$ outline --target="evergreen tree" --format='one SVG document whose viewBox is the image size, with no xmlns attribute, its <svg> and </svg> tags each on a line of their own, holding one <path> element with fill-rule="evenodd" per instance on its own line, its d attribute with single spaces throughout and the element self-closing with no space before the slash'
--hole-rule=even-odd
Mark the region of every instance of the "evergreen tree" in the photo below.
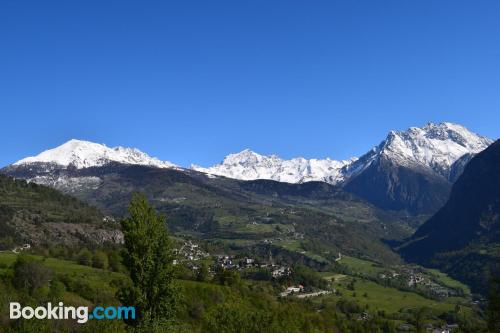
<svg viewBox="0 0 500 333">
<path fill-rule="evenodd" d="M 174 274 L 172 245 L 167 232 L 164 217 L 157 214 L 154 208 L 149 204 L 144 196 L 137 194 L 133 198 L 129 206 L 130 217 L 121 221 L 125 244 L 124 242 L 123 262 L 129 273 L 133 285 L 122 288 L 119 294 L 120 298 L 125 305 L 135 305 L 138 319 L 135 323 L 138 330 L 151 332 L 164 330 L 173 323 L 174 319 L 178 295 L 174 280 Z"/>
<path fill-rule="evenodd" d="M 491 281 L 490 289 L 489 293 L 488 302 L 487 314 L 488 320 L 488 327 L 490 332 L 500 332 L 500 272 L 495 274 Z"/>
</svg>

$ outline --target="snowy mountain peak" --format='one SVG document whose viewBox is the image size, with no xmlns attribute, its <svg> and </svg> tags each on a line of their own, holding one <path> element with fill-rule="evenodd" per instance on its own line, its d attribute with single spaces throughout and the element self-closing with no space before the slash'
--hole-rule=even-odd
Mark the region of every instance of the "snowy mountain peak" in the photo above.
<svg viewBox="0 0 500 333">
<path fill-rule="evenodd" d="M 299 157 L 288 160 L 282 159 L 275 155 L 262 155 L 247 149 L 238 153 L 232 154 L 225 157 L 222 163 L 206 168 L 193 165 L 191 168 L 198 171 L 226 177 L 244 180 L 266 179 L 292 183 L 299 183 L 309 181 L 323 181 L 331 183 L 335 183 L 339 181 L 340 174 L 338 173 L 341 168 L 355 160 L 339 161 L 328 159 L 307 159 Z"/>
<path fill-rule="evenodd" d="M 222 164 L 227 166 L 231 165 L 234 166 L 253 166 L 257 164 L 271 164 L 280 163 L 281 159 L 275 155 L 264 156 L 253 151 L 249 149 L 246 149 L 241 152 L 227 155 L 223 160 Z"/>
<path fill-rule="evenodd" d="M 51 149 L 45 151 L 36 156 L 25 158 L 13 164 L 18 165 L 37 163 L 51 163 L 66 167 L 71 166 L 78 168 L 78 169 L 97 166 L 101 166 L 111 162 L 116 162 L 126 164 L 145 165 L 166 168 L 175 167 L 174 164 L 151 157 L 137 149 L 133 148 L 119 147 L 110 148 L 103 144 L 99 144 L 87 141 L 72 139 L 58 147 Z"/>
<path fill-rule="evenodd" d="M 456 161 L 465 155 L 473 155 L 483 150 L 492 143 L 490 139 L 477 135 L 461 125 L 447 122 L 437 124 L 429 123 L 422 127 L 411 127 L 404 131 L 390 131 L 385 140 L 358 159 L 354 158 L 346 161 L 339 161 L 328 159 L 305 159 L 301 157 L 284 160 L 275 155 L 268 156 L 259 154 L 248 149 L 226 156 L 222 163 L 206 168 L 192 165 L 191 169 L 211 174 L 244 180 L 267 179 L 292 183 L 299 183 L 309 181 L 323 181 L 333 184 L 341 183 L 366 169 L 373 162 L 382 157 L 391 161 L 397 165 L 420 169 L 424 168 L 446 178 L 450 177 L 452 166 Z"/>
<path fill-rule="evenodd" d="M 360 160 L 367 164 L 376 158 L 381 156 L 392 161 L 397 164 L 405 166 L 413 166 L 429 168 L 438 174 L 447 178 L 453 163 L 466 154 L 476 154 L 483 150 L 491 144 L 492 140 L 474 133 L 461 125 L 447 122 L 437 124 L 429 123 L 422 127 L 411 127 L 404 131 L 390 131 L 385 140 L 380 143 L 380 145 L 363 156 Z M 361 169 L 358 164 L 357 169 Z"/>
<path fill-rule="evenodd" d="M 209 174 L 244 180 L 267 179 L 283 182 L 296 183 L 311 181 L 322 181 L 332 184 L 343 183 L 364 171 L 374 162 L 382 159 L 390 161 L 394 165 L 429 171 L 448 179 L 454 178 L 460 168 L 453 165 L 458 161 L 463 161 L 462 169 L 469 157 L 478 153 L 491 144 L 492 140 L 474 133 L 461 125 L 447 122 L 437 124 L 429 123 L 421 127 L 412 127 L 403 131 L 390 131 L 383 141 L 358 159 L 354 158 L 343 161 L 328 159 L 307 159 L 299 157 L 286 160 L 274 155 L 263 155 L 248 149 L 226 156 L 221 163 L 207 168 L 192 165 L 191 169 Z M 73 139 L 56 148 L 45 151 L 36 156 L 23 159 L 15 163 L 16 166 L 40 162 L 53 164 L 64 167 L 73 166 L 80 169 L 95 166 L 101 166 L 111 162 L 153 166 L 163 168 L 177 167 L 174 164 L 151 157 L 137 149 L 120 147 L 110 148 L 104 145 L 91 142 Z"/>
</svg>

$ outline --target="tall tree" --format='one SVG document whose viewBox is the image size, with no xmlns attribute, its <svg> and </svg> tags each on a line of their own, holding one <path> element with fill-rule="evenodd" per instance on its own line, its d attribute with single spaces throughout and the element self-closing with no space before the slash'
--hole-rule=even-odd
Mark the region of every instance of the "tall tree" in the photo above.
<svg viewBox="0 0 500 333">
<path fill-rule="evenodd" d="M 487 314 L 488 320 L 488 327 L 491 332 L 500 332 L 500 264 L 498 264 L 497 269 L 492 272 L 493 276 L 491 280 L 490 290 L 488 300 Z"/>
<path fill-rule="evenodd" d="M 174 321 L 176 306 L 178 298 L 178 293 L 174 279 L 174 274 L 172 244 L 166 228 L 165 217 L 158 214 L 148 202 L 144 195 L 136 194 L 129 205 L 129 212 L 130 216 L 121 222 L 125 242 L 124 247 L 123 262 L 130 275 L 132 285 L 122 288 L 120 292 L 120 299 L 127 305 L 135 305 L 138 317 L 136 323 L 138 327 L 150 332 L 163 330 Z"/>
</svg>

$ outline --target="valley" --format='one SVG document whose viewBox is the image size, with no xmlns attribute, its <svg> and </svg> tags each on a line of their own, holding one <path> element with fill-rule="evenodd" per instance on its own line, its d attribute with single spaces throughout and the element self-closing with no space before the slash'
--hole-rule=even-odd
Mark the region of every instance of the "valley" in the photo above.
<svg viewBox="0 0 500 333">
<path fill-rule="evenodd" d="M 223 319 L 231 303 L 244 322 L 267 315 L 252 308 L 257 304 L 271 310 L 270 328 L 280 316 L 303 312 L 290 326 L 299 331 L 314 331 L 306 327 L 308 318 L 316 318 L 315 329 L 327 326 L 357 332 L 369 332 L 373 327 L 384 328 L 384 332 L 418 331 L 424 323 L 427 328 L 464 332 L 486 329 L 488 284 L 498 258 L 498 198 L 496 176 L 500 164 L 497 158 L 498 142 L 486 147 L 490 140 L 469 132 L 459 125 L 444 123 L 389 134 L 386 140 L 362 157 L 344 162 L 267 159 L 250 151 L 230 156 L 223 164 L 210 169 L 184 168 L 153 158 L 135 149 L 118 147 L 114 148 L 76 140 L 0 169 L 0 207 L 2 230 L 0 238 L 0 269 L 5 285 L 1 288 L 15 294 L 16 286 L 10 279 L 20 258 L 28 258 L 51 272 L 61 284 L 65 302 L 95 305 L 104 300 L 118 305 L 116 293 L 128 280 L 121 258 L 124 239 L 120 225 L 135 194 L 142 193 L 155 210 L 164 216 L 174 245 L 176 279 L 187 297 L 179 317 L 185 325 L 178 331 L 217 331 L 221 324 L 232 325 Z M 467 191 L 459 189 L 471 183 L 481 184 L 474 196 L 488 195 L 473 206 Z M 455 226 L 449 224 L 461 218 L 444 216 L 462 210 L 471 218 Z M 291 182 L 283 182 L 282 171 L 294 177 Z M 39 301 L 48 295 L 32 294 L 31 301 Z M 97 289 L 103 291 L 98 298 L 92 296 Z M 473 274 L 467 271 L 470 267 L 477 267 Z M 449 207 L 458 201 L 460 208 Z M 320 165 L 323 174 L 313 168 Z M 267 166 L 267 174 L 259 173 Z M 287 307 L 288 314 L 279 311 Z M 466 223 L 477 221 L 472 227 Z"/>
</svg>

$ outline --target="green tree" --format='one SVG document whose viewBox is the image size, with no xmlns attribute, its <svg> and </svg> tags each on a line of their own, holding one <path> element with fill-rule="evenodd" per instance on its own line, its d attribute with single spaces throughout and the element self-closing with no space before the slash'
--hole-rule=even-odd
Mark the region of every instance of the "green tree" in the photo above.
<svg viewBox="0 0 500 333">
<path fill-rule="evenodd" d="M 102 251 L 96 251 L 93 256 L 92 261 L 92 266 L 98 268 L 103 269 L 107 269 L 109 265 L 108 257 L 106 253 Z"/>
<path fill-rule="evenodd" d="M 164 331 L 173 323 L 178 299 L 177 288 L 174 281 L 174 274 L 172 245 L 167 232 L 164 217 L 157 214 L 155 210 L 147 201 L 144 195 L 136 194 L 133 198 L 129 206 L 130 217 L 121 221 L 124 240 L 123 262 L 129 273 L 132 285 L 121 289 L 119 294 L 120 298 L 125 305 L 135 305 L 138 316 L 137 330 L 151 332 Z"/>
<path fill-rule="evenodd" d="M 79 253 L 77 257 L 77 262 L 81 265 L 91 266 L 93 257 L 91 252 L 88 249 L 84 248 Z"/>
<path fill-rule="evenodd" d="M 61 300 L 66 290 L 64 283 L 63 283 L 57 279 L 53 279 L 50 283 L 50 287 L 49 296 L 52 300 L 57 301 Z"/>
<path fill-rule="evenodd" d="M 122 271 L 123 267 L 121 261 L 123 260 L 122 259 L 120 255 L 117 251 L 113 251 L 108 254 L 108 257 L 109 267 L 112 271 L 117 272 L 118 272 Z"/>
<path fill-rule="evenodd" d="M 498 274 L 492 278 L 488 298 L 488 306 L 487 310 L 488 324 L 488 328 L 490 332 L 500 332 L 500 274 Z"/>
<path fill-rule="evenodd" d="M 428 317 L 429 311 L 429 309 L 425 307 L 422 307 L 418 309 L 417 308 L 414 314 L 413 323 L 415 327 L 417 333 L 419 333 L 424 332 L 425 328 L 425 323 Z"/>
<path fill-rule="evenodd" d="M 239 273 L 236 270 L 226 269 L 222 267 L 217 267 L 216 272 L 214 277 L 214 281 L 222 285 L 231 286 L 239 285 L 241 280 Z"/>
<path fill-rule="evenodd" d="M 209 280 L 210 276 L 209 272 L 209 268 L 207 264 L 206 263 L 202 263 L 199 270 L 198 271 L 196 277 L 198 281 L 204 282 Z"/>
<path fill-rule="evenodd" d="M 12 281 L 14 286 L 18 289 L 22 290 L 26 290 L 30 295 L 37 289 L 43 286 L 49 282 L 53 274 L 51 270 L 30 258 L 21 254 L 16 260 L 13 267 L 14 273 Z"/>
</svg>

